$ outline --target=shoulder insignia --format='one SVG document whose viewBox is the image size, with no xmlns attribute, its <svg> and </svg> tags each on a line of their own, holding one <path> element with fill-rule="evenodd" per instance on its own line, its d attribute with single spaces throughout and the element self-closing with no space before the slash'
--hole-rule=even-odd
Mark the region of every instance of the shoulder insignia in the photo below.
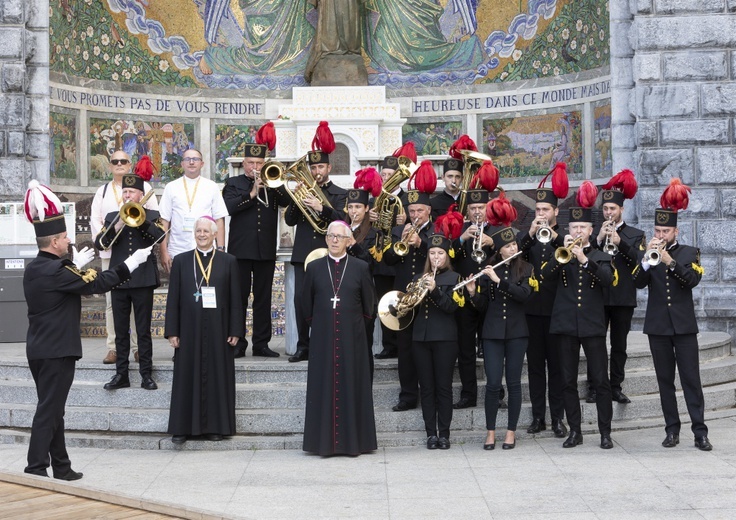
<svg viewBox="0 0 736 520">
<path fill-rule="evenodd" d="M 460 291 L 453 291 L 453 300 L 457 303 L 459 307 L 464 307 L 465 301 L 465 299 L 463 295 L 458 292 Z"/>
<path fill-rule="evenodd" d="M 64 266 L 69 270 L 83 279 L 87 284 L 95 280 L 97 276 L 97 271 L 93 269 L 87 269 L 83 271 L 79 270 L 74 264 Z"/>
<path fill-rule="evenodd" d="M 702 276 L 704 273 L 704 268 L 698 263 L 692 263 L 691 266 L 693 270 Z"/>
<path fill-rule="evenodd" d="M 619 276 L 618 271 L 614 266 L 613 269 L 613 279 L 612 286 L 615 287 L 617 286 L 619 281 Z"/>
<path fill-rule="evenodd" d="M 535 292 L 539 292 L 539 283 L 535 278 L 533 274 L 529 277 L 529 284 Z"/>
</svg>

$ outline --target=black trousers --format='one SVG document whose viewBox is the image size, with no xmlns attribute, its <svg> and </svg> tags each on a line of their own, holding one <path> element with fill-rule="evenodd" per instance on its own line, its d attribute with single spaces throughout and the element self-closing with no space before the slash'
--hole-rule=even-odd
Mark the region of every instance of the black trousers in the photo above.
<svg viewBox="0 0 736 520">
<path fill-rule="evenodd" d="M 695 436 L 705 436 L 709 432 L 704 422 L 704 399 L 699 368 L 699 350 L 696 333 L 670 336 L 649 335 L 648 337 L 659 388 L 661 404 L 666 425 L 665 429 L 667 433 L 679 434 L 681 428 L 675 390 L 675 365 L 679 373 L 685 401 L 692 422 L 691 429 Z"/>
<path fill-rule="evenodd" d="M 564 385 L 563 390 L 564 404 L 570 430 L 581 432 L 581 410 L 577 384 L 581 344 L 587 359 L 587 363 L 597 395 L 596 403 L 599 433 L 604 434 L 610 434 L 612 417 L 612 402 L 610 382 L 608 376 L 606 341 L 605 336 L 580 338 L 575 336 L 559 335 L 560 354 Z"/>
<path fill-rule="evenodd" d="M 305 276 L 304 263 L 292 263 L 294 269 L 295 281 L 294 301 L 296 322 L 298 335 L 297 351 L 309 351 L 309 337 L 310 327 L 308 322 L 302 311 L 301 306 L 299 301 L 302 296 Z"/>
<path fill-rule="evenodd" d="M 612 390 L 622 391 L 622 384 L 625 378 L 625 366 L 627 359 L 627 336 L 630 331 L 634 307 L 614 306 L 605 306 L 605 312 L 606 328 L 610 328 L 610 381 Z M 588 371 L 587 379 L 589 388 L 592 389 L 590 371 Z"/>
<path fill-rule="evenodd" d="M 413 325 L 411 325 L 405 329 L 397 332 L 398 354 L 398 368 L 400 387 L 399 401 L 403 401 L 413 406 L 417 404 L 419 393 L 419 381 L 415 362 L 414 351 L 412 347 Z"/>
<path fill-rule="evenodd" d="M 38 402 L 32 425 L 27 458 L 28 464 L 24 472 L 36 474 L 45 474 L 47 468 L 51 465 L 54 475 L 65 475 L 72 468 L 65 445 L 64 424 L 65 403 L 74 378 L 76 358 L 72 357 L 64 357 L 52 359 L 29 360 L 29 365 L 37 390 Z"/>
<path fill-rule="evenodd" d="M 252 341 L 254 350 L 267 347 L 272 335 L 271 297 L 275 268 L 275 260 L 252 260 L 238 259 L 238 264 L 241 283 L 241 296 L 244 312 L 246 311 L 251 293 L 251 284 L 253 293 L 252 316 Z M 248 343 L 246 339 L 242 338 L 242 347 L 247 349 Z"/>
<path fill-rule="evenodd" d="M 457 310 L 455 315 L 458 326 L 458 370 L 462 386 L 460 397 L 468 399 L 475 402 L 477 398 L 478 389 L 476 369 L 476 363 L 477 341 L 479 325 L 482 321 L 482 317 L 472 305 L 465 305 Z"/>
<path fill-rule="evenodd" d="M 130 325 L 131 305 L 133 310 L 138 339 L 139 371 L 142 376 L 150 376 L 152 372 L 152 348 L 151 327 L 154 287 L 146 287 L 142 288 L 120 289 L 112 289 L 111 294 L 115 330 L 116 358 L 116 370 L 118 374 L 127 376 L 128 372 L 130 347 Z"/>
<path fill-rule="evenodd" d="M 559 337 L 549 333 L 550 325 L 550 316 L 526 315 L 529 332 L 527 355 L 529 390 L 533 417 L 544 420 L 546 413 L 546 403 L 547 391 L 549 395 L 549 403 L 551 420 L 564 419 L 564 407 L 562 390 L 563 386 L 560 364 Z"/>
<path fill-rule="evenodd" d="M 458 347 L 456 342 L 413 342 L 414 359 L 416 364 L 421 394 L 421 407 L 427 436 L 438 435 L 449 439 L 453 410 L 452 376 Z"/>
<path fill-rule="evenodd" d="M 398 352 L 397 332 L 387 327 L 381 322 L 382 338 L 382 344 L 383 350 L 390 352 Z M 374 282 L 376 289 L 377 300 L 378 300 L 393 289 L 395 276 L 378 275 L 374 275 Z"/>
<path fill-rule="evenodd" d="M 486 387 L 485 405 L 486 425 L 487 430 L 495 430 L 501 387 L 502 378 L 505 368 L 505 374 L 508 391 L 508 431 L 516 431 L 522 403 L 521 378 L 524 356 L 527 349 L 528 337 L 503 340 L 499 339 L 483 339 L 484 355 L 484 363 L 487 382 Z"/>
</svg>

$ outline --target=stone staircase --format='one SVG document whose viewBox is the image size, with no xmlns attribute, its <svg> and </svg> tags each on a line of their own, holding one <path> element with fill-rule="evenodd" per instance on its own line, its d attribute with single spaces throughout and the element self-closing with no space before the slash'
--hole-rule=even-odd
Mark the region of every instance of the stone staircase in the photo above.
<svg viewBox="0 0 736 520">
<path fill-rule="evenodd" d="M 76 377 L 67 402 L 65 421 L 68 445 L 108 448 L 175 449 L 166 433 L 173 371 L 173 362 L 155 359 L 153 375 L 159 386 L 157 392 L 140 389 L 136 363 L 131 363 L 131 388 L 107 392 L 101 387 L 112 375 L 111 367 L 82 360 L 77 365 Z M 289 363 L 282 357 L 276 360 L 249 357 L 236 361 L 236 418 L 238 435 L 219 443 L 196 441 L 186 443 L 183 449 L 293 449 L 301 447 L 307 372 L 307 363 Z M 624 392 L 633 400 L 629 405 L 614 404 L 614 430 L 662 425 L 659 396 L 646 336 L 639 332 L 631 332 Z M 736 357 L 732 355 L 732 339 L 727 333 L 705 332 L 700 334 L 701 374 L 705 391 L 706 418 L 736 414 Z M 396 401 L 399 389 L 396 360 L 377 361 L 373 388 L 376 421 L 380 446 L 408 445 L 424 443 L 424 429 L 420 409 L 400 413 L 392 412 L 391 407 Z M 0 442 L 26 442 L 36 403 L 35 390 L 26 361 L 16 358 L 0 362 Z M 485 417 L 483 405 L 484 383 L 482 361 L 478 361 L 479 390 L 479 407 L 454 411 L 451 435 L 456 442 L 480 442 L 485 432 Z M 528 388 L 525 372 L 522 379 L 524 400 L 518 431 L 521 437 L 526 436 L 525 429 L 531 420 L 531 407 L 528 401 Z M 596 432 L 596 405 L 582 402 L 584 431 Z M 581 396 L 585 393 L 585 360 L 581 359 L 579 389 Z M 498 425 L 501 430 L 507 421 L 505 410 L 500 410 Z M 678 392 L 681 412 L 686 411 L 682 395 Z M 459 397 L 460 384 L 455 383 L 455 399 Z"/>
</svg>

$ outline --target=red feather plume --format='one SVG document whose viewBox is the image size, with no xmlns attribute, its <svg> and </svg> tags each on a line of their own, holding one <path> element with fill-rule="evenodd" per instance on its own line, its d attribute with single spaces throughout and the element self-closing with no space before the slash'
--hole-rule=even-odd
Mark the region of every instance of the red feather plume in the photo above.
<svg viewBox="0 0 736 520">
<path fill-rule="evenodd" d="M 552 189 L 555 196 L 559 199 L 564 199 L 569 194 L 569 184 L 567 174 L 567 164 L 559 161 L 541 181 L 538 186 L 538 188 L 543 188 L 548 177 L 552 176 L 551 181 Z"/>
<path fill-rule="evenodd" d="M 435 191 L 437 184 L 437 175 L 430 160 L 424 160 L 410 178 L 408 184 L 408 188 L 411 189 L 412 181 L 414 181 L 415 189 L 425 193 L 431 194 Z"/>
<path fill-rule="evenodd" d="M 409 158 L 412 162 L 416 163 L 418 160 L 417 153 L 415 148 L 415 144 L 411 141 L 409 141 L 398 148 L 394 151 L 392 155 L 397 158 L 403 156 Z"/>
<path fill-rule="evenodd" d="M 276 137 L 275 128 L 273 122 L 268 122 L 260 127 L 256 134 L 256 138 L 255 139 L 257 144 L 266 145 L 269 151 L 273 151 L 276 145 Z"/>
<path fill-rule="evenodd" d="M 441 233 L 448 239 L 453 240 L 459 237 L 462 233 L 463 221 L 463 215 L 457 211 L 457 204 L 455 203 L 450 206 L 445 214 L 438 217 L 435 226 L 435 232 Z"/>
<path fill-rule="evenodd" d="M 488 160 L 483 162 L 482 166 L 477 171 L 471 180 L 470 185 L 470 189 L 477 189 L 481 188 L 489 192 L 489 193 L 494 191 L 498 185 L 499 181 L 499 171 L 491 161 Z"/>
<path fill-rule="evenodd" d="M 691 193 L 691 188 L 683 183 L 679 178 L 672 178 L 668 187 L 664 191 L 660 199 L 660 204 L 662 208 L 674 211 L 678 211 L 687 209 L 689 202 L 689 193 Z"/>
<path fill-rule="evenodd" d="M 463 134 L 452 144 L 449 150 L 449 155 L 454 158 L 458 160 L 464 160 L 464 156 L 459 152 L 462 150 L 478 151 L 477 147 L 475 143 L 467 134 Z"/>
<path fill-rule="evenodd" d="M 518 214 L 516 209 L 511 202 L 506 196 L 504 191 L 501 191 L 497 197 L 488 202 L 486 206 L 486 221 L 493 226 L 500 227 L 498 226 L 509 227 L 517 218 Z"/>
<path fill-rule="evenodd" d="M 583 182 L 577 192 L 576 199 L 578 206 L 585 208 L 590 208 L 594 206 L 598 193 L 598 189 L 593 182 L 588 180 Z"/>
<path fill-rule="evenodd" d="M 603 187 L 604 190 L 614 190 L 622 192 L 625 199 L 632 199 L 638 191 L 638 185 L 634 173 L 628 169 L 624 169 L 611 178 Z"/>
<path fill-rule="evenodd" d="M 369 167 L 356 172 L 356 179 L 354 183 L 354 189 L 362 189 L 370 192 L 373 197 L 377 197 L 381 193 L 382 185 L 382 178 L 375 168 Z"/>
<path fill-rule="evenodd" d="M 134 173 L 145 181 L 149 181 L 153 176 L 155 168 L 148 155 L 142 155 L 137 162 L 134 171 Z"/>
<path fill-rule="evenodd" d="M 316 129 L 315 136 L 312 142 L 312 151 L 321 151 L 327 154 L 331 154 L 334 151 L 335 147 L 334 137 L 329 127 L 329 123 L 326 121 L 320 121 L 318 128 Z"/>
</svg>

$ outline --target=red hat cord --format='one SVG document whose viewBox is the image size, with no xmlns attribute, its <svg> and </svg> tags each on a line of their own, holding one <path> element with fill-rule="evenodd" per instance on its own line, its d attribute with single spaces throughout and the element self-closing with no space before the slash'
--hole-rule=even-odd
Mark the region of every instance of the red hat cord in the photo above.
<svg viewBox="0 0 736 520">
<path fill-rule="evenodd" d="M 462 150 L 473 151 L 477 153 L 478 149 L 475 143 L 467 134 L 463 134 L 452 144 L 449 150 L 449 155 L 454 158 L 458 160 L 463 161 L 465 157 L 459 152 Z"/>
<path fill-rule="evenodd" d="M 329 127 L 329 123 L 326 121 L 321 121 L 315 133 L 315 136 L 312 142 L 312 151 L 321 151 L 327 154 L 331 154 L 335 149 L 335 144 L 334 137 Z"/>
<path fill-rule="evenodd" d="M 569 194 L 569 186 L 567 174 L 567 164 L 559 161 L 541 181 L 538 186 L 538 189 L 543 188 L 548 177 L 552 176 L 551 181 L 553 193 L 559 199 L 564 199 Z"/>
<path fill-rule="evenodd" d="M 274 126 L 273 122 L 268 122 L 260 127 L 256 134 L 256 144 L 266 145 L 269 151 L 273 151 L 276 145 L 276 135 Z"/>
<path fill-rule="evenodd" d="M 660 206 L 665 209 L 668 209 L 675 212 L 687 209 L 689 202 L 689 193 L 691 193 L 691 188 L 683 183 L 679 178 L 672 178 L 670 182 L 669 186 L 665 189 L 660 199 Z"/>
<path fill-rule="evenodd" d="M 417 153 L 413 142 L 409 141 L 398 148 L 394 151 L 392 155 L 397 158 L 403 156 L 409 158 L 415 164 L 418 160 Z"/>
<path fill-rule="evenodd" d="M 473 177 L 470 182 L 470 189 L 484 189 L 490 193 L 494 191 L 498 185 L 500 177 L 498 168 L 489 160 L 485 160 L 482 164 Z"/>
<path fill-rule="evenodd" d="M 613 177 L 603 186 L 603 190 L 614 190 L 623 193 L 624 199 L 631 199 L 637 194 L 638 186 L 634 173 L 628 169 L 622 170 Z"/>
<path fill-rule="evenodd" d="M 416 191 L 417 190 L 424 193 L 431 194 L 435 191 L 437 184 L 437 175 L 430 160 L 424 160 L 421 164 L 409 179 L 407 187 L 411 190 L 412 182 L 413 180 Z"/>
<path fill-rule="evenodd" d="M 145 181 L 150 181 L 153 175 L 155 168 L 148 155 L 142 155 L 137 162 L 134 171 L 136 175 Z"/>
<path fill-rule="evenodd" d="M 43 222 L 45 218 L 55 216 L 63 212 L 62 204 L 59 198 L 46 186 L 41 184 L 35 179 L 29 182 L 28 189 L 25 196 L 24 207 L 26 217 L 30 223 L 34 223 L 34 219 Z"/>
<path fill-rule="evenodd" d="M 510 200 L 505 196 L 505 191 L 501 190 L 500 194 L 495 198 L 488 202 L 486 206 L 486 220 L 490 225 L 498 227 L 509 227 L 517 218 L 518 214 L 516 209 Z"/>
<path fill-rule="evenodd" d="M 435 224 L 435 231 L 443 235 L 450 240 L 453 240 L 457 238 L 462 234 L 463 220 L 463 215 L 457 211 L 457 204 L 453 203 L 444 215 L 439 216 Z"/>
<path fill-rule="evenodd" d="M 356 179 L 354 183 L 354 188 L 369 191 L 373 197 L 377 197 L 381 193 L 382 187 L 382 178 L 375 168 L 369 167 L 356 172 Z"/>
</svg>

